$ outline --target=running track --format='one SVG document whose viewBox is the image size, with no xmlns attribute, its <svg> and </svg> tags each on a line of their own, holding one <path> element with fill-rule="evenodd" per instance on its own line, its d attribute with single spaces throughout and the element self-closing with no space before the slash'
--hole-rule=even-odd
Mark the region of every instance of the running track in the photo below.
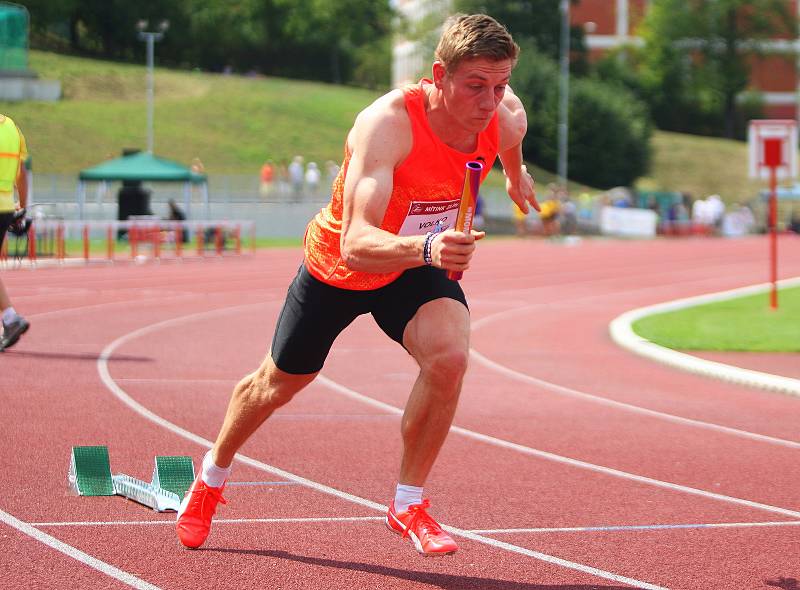
<svg viewBox="0 0 800 590">
<path fill-rule="evenodd" d="M 208 543 L 199 552 L 181 549 L 173 529 L 174 513 L 159 514 L 119 497 L 74 497 L 65 486 L 71 445 L 108 445 L 113 471 L 150 480 L 154 455 L 201 455 L 218 430 L 233 384 L 258 364 L 267 350 L 285 289 L 300 260 L 299 249 L 271 250 L 237 260 L 25 270 L 2 273 L 17 308 L 32 320 L 32 329 L 16 347 L 1 355 L 3 493 L 0 497 L 0 577 L 5 588 L 264 588 L 577 590 L 631 588 L 710 589 L 798 588 L 800 572 L 800 399 L 727 384 L 667 368 L 619 349 L 608 338 L 607 323 L 623 311 L 648 304 L 765 281 L 767 242 L 757 239 L 624 242 L 592 240 L 573 246 L 534 241 L 500 240 L 483 243 L 464 281 L 473 312 L 473 353 L 454 427 L 426 488 L 436 517 L 455 532 L 463 549 L 453 557 L 426 560 L 382 527 L 382 508 L 392 496 L 400 449 L 398 413 L 416 373 L 411 359 L 364 317 L 340 337 L 320 378 L 262 428 L 244 448 Z M 800 238 L 782 237 L 780 277 L 800 276 Z M 797 356 L 780 361 L 797 368 Z"/>
</svg>

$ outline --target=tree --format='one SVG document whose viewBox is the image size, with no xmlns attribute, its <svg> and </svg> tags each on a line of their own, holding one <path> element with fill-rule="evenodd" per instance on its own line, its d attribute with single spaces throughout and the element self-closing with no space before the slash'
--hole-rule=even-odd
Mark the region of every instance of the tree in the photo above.
<svg viewBox="0 0 800 590">
<path fill-rule="evenodd" d="M 468 13 L 483 13 L 488 14 L 505 25 L 518 42 L 526 38 L 533 40 L 538 50 L 552 59 L 557 59 L 559 55 L 559 40 L 561 19 L 558 0 L 455 0 L 455 9 L 459 12 Z"/>
<path fill-rule="evenodd" d="M 764 52 L 764 41 L 781 35 L 791 37 L 798 23 L 785 0 L 654 0 L 639 32 L 646 42 L 642 54 L 642 80 L 652 106 L 655 119 L 664 128 L 681 130 L 681 122 L 673 120 L 676 113 L 699 114 L 719 120 L 725 137 L 734 137 L 737 111 L 737 97 L 746 89 L 750 76 L 750 57 Z"/>
</svg>

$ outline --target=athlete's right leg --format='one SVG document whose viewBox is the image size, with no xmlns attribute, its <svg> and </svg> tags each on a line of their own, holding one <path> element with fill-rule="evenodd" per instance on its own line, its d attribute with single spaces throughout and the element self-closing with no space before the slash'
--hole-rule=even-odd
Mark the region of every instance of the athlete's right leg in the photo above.
<svg viewBox="0 0 800 590">
<path fill-rule="evenodd" d="M 321 369 L 335 338 L 362 310 L 363 304 L 361 296 L 355 296 L 344 290 L 329 286 L 311 276 L 302 266 L 290 287 L 278 321 L 270 353 L 258 369 L 241 380 L 233 390 L 224 421 L 212 451 L 204 457 L 202 469 L 181 503 L 178 513 L 176 527 L 181 543 L 189 548 L 196 548 L 203 544 L 208 536 L 217 504 L 224 501 L 222 494 L 236 452 L 270 415 L 312 381 Z"/>
<path fill-rule="evenodd" d="M 213 449 L 212 455 L 215 465 L 221 468 L 229 468 L 235 454 L 244 443 L 275 410 L 287 403 L 302 389 L 314 380 L 318 372 L 307 374 L 290 374 L 278 368 L 269 354 L 259 368 L 242 379 L 235 388 L 231 397 L 223 424 Z"/>
</svg>

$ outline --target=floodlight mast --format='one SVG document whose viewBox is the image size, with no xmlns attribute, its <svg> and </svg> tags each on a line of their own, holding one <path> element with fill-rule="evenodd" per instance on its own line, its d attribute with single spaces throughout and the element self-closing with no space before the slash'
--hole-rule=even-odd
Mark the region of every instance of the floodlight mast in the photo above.
<svg viewBox="0 0 800 590">
<path fill-rule="evenodd" d="M 146 31 L 149 24 L 147 20 L 141 20 L 137 22 L 138 38 L 146 43 L 147 75 L 147 152 L 152 154 L 154 149 L 154 44 L 162 39 L 169 26 L 169 20 L 163 20 L 158 24 L 157 31 Z"/>
<path fill-rule="evenodd" d="M 559 103 L 558 144 L 558 178 L 566 189 L 568 173 L 567 161 L 568 157 L 568 116 L 569 94 L 569 61 L 570 39 L 570 0 L 561 0 L 560 5 L 562 20 L 561 24 L 560 55 L 560 80 Z"/>
</svg>

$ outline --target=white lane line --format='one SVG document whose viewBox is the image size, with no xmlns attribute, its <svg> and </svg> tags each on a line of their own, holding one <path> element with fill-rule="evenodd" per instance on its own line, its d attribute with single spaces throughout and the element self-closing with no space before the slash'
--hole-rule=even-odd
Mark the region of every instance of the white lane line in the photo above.
<svg viewBox="0 0 800 590">
<path fill-rule="evenodd" d="M 198 294 L 185 294 L 166 297 L 154 297 L 150 299 L 132 299 L 80 306 L 59 309 L 31 314 L 26 314 L 25 317 L 29 319 L 41 319 L 49 316 L 62 315 L 66 315 L 75 312 L 81 312 L 92 309 L 121 306 L 128 309 L 134 304 L 139 305 L 143 303 L 159 303 L 172 302 L 183 299 L 200 297 Z"/>
<path fill-rule="evenodd" d="M 32 525 L 24 522 L 5 512 L 0 509 L 0 521 L 28 536 L 106 575 L 116 579 L 131 587 L 141 590 L 160 590 L 160 588 L 114 566 L 89 555 L 37 529 Z"/>
<path fill-rule="evenodd" d="M 739 367 L 704 359 L 659 345 L 635 333 L 631 325 L 639 319 L 652 315 L 740 297 L 765 292 L 772 286 L 766 283 L 726 291 L 685 298 L 631 310 L 620 315 L 610 323 L 609 330 L 612 340 L 623 348 L 650 359 L 685 371 L 744 385 L 800 396 L 800 379 L 792 378 Z M 788 287 L 800 285 L 800 277 L 778 281 L 781 286 Z"/>
<path fill-rule="evenodd" d="M 664 481 L 623 471 L 575 459 L 522 445 L 480 433 L 456 426 L 452 426 L 450 431 L 472 439 L 481 441 L 488 444 L 570 466 L 640 483 L 738 505 L 797 518 L 800 518 L 800 512 L 744 499 L 711 492 L 704 490 Z M 402 416 L 403 410 L 361 394 L 322 375 L 318 375 L 317 380 L 326 385 L 335 391 L 348 397 Z"/>
<path fill-rule="evenodd" d="M 515 380 L 524 382 L 550 391 L 554 393 L 581 399 L 613 408 L 679 424 L 723 433 L 746 439 L 792 448 L 800 448 L 800 442 L 761 434 L 725 426 L 710 422 L 688 418 L 662 412 L 588 393 L 541 379 L 532 376 L 515 370 L 489 359 L 474 348 L 470 348 L 470 353 L 478 362 L 491 369 Z M 520 312 L 542 306 L 544 304 L 536 304 L 514 308 L 495 313 L 473 322 L 473 331 L 506 316 L 519 314 Z M 577 303 L 589 300 L 607 297 L 607 295 L 591 296 L 571 301 L 571 303 Z"/>
<path fill-rule="evenodd" d="M 683 425 L 724 433 L 738 437 L 790 448 L 800 449 L 800 442 L 764 435 L 700 420 L 693 419 L 662 412 L 584 392 L 537 378 L 510 368 L 493 361 L 471 348 L 470 353 L 478 362 L 491 369 L 515 380 L 524 382 L 558 394 L 581 399 L 602 405 Z"/>
<path fill-rule="evenodd" d="M 97 360 L 98 373 L 105 386 L 119 399 L 140 415 L 171 432 L 192 441 L 205 448 L 212 448 L 212 442 L 165 419 L 148 409 L 129 396 L 111 377 L 108 368 L 108 361 L 115 349 L 130 340 L 164 328 L 221 314 L 236 313 L 263 305 L 263 303 L 238 306 L 186 315 L 146 326 L 130 332 L 116 339 L 104 348 Z M 534 558 L 549 563 L 646 590 L 666 590 L 665 588 L 645 582 L 521 547 L 450 526 L 442 526 L 450 533 L 500 549 Z M 386 506 L 372 501 L 314 481 L 238 453 L 234 458 L 247 465 L 271 473 L 288 480 L 297 482 L 317 491 L 384 513 L 388 510 Z"/>
<path fill-rule="evenodd" d="M 543 528 L 517 528 L 495 529 L 474 529 L 470 532 L 481 534 L 510 534 L 541 533 L 582 532 L 613 532 L 636 531 L 696 529 L 745 528 L 800 526 L 800 521 L 775 521 L 773 522 L 714 523 L 678 524 L 644 525 L 620 525 L 577 527 Z"/>
<path fill-rule="evenodd" d="M 254 523 L 261 524 L 300 523 L 323 523 L 383 521 L 384 516 L 370 516 L 368 517 L 328 517 L 286 518 L 250 518 L 234 519 L 214 518 L 214 525 L 221 524 L 250 524 Z M 85 521 L 63 522 L 50 522 L 28 523 L 33 527 L 65 527 L 124 526 L 175 525 L 175 519 L 169 520 L 139 521 Z"/>
</svg>

